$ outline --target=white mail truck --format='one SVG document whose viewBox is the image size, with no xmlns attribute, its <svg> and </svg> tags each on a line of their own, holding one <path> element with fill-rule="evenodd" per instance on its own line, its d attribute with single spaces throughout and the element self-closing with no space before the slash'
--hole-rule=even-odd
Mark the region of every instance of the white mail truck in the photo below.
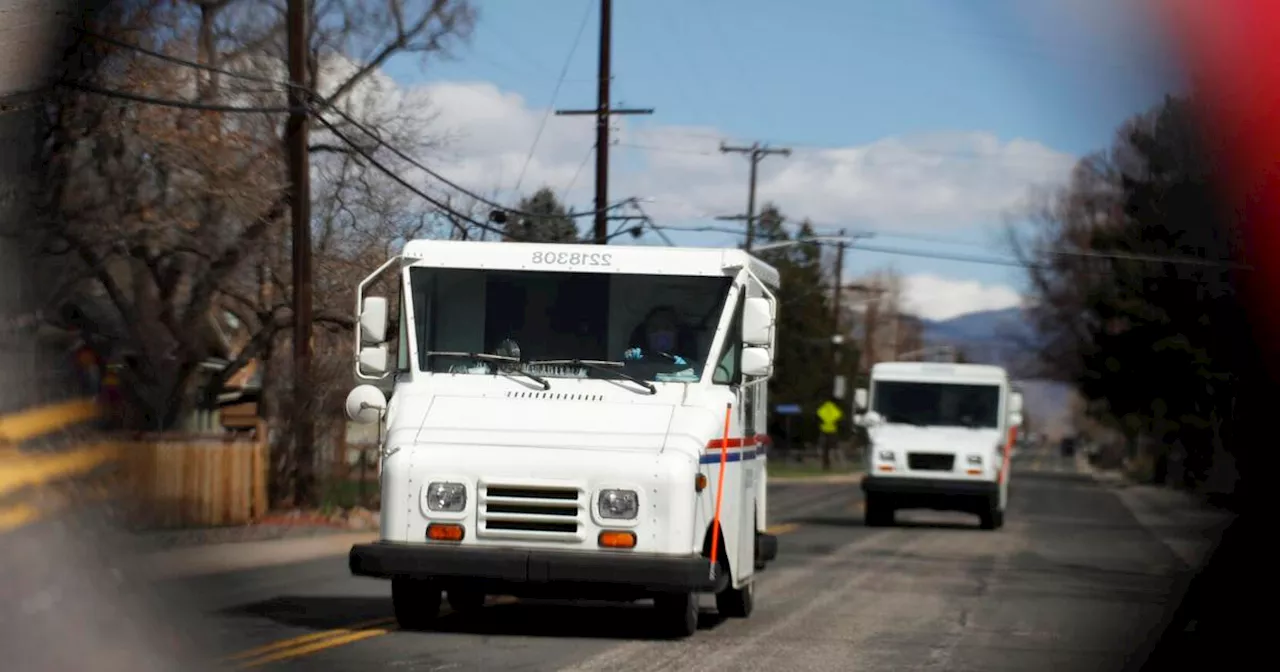
<svg viewBox="0 0 1280 672">
<path fill-rule="evenodd" d="M 869 441 L 865 454 L 865 471 L 861 486 L 865 496 L 865 523 L 870 526 L 892 525 L 897 509 L 925 509 L 966 512 L 978 515 L 983 529 L 996 529 L 1003 526 L 1009 491 L 1011 438 L 1021 422 L 1022 396 L 1012 388 L 1006 369 L 991 365 L 917 362 L 881 362 L 872 367 L 869 390 L 855 390 L 856 423 L 865 428 Z"/>
<path fill-rule="evenodd" d="M 405 629 L 430 628 L 445 598 L 453 611 L 478 610 L 488 596 L 633 601 L 653 599 L 657 621 L 675 637 L 689 636 L 697 627 L 699 595 L 712 594 L 721 615 L 744 618 L 752 613 L 755 577 L 777 553 L 777 539 L 766 533 L 766 394 L 774 355 L 778 271 L 741 250 L 725 249 L 430 240 L 413 242 L 362 282 L 357 293 L 356 376 L 360 383 L 347 397 L 347 415 L 353 422 L 380 423 L 381 539 L 352 547 L 348 561 L 354 575 L 390 579 L 395 616 Z M 394 272 L 397 297 L 366 295 L 371 285 Z"/>
</svg>

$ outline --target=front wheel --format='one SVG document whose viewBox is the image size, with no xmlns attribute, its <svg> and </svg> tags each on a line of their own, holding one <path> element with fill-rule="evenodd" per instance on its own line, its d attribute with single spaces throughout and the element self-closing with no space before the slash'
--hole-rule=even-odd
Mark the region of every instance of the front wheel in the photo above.
<svg viewBox="0 0 1280 672">
<path fill-rule="evenodd" d="M 394 578 L 392 582 L 392 600 L 395 617 L 400 628 L 407 631 L 426 630 L 432 626 L 438 617 L 442 600 L 442 592 L 439 586 L 432 581 L 401 578 Z"/>
<path fill-rule="evenodd" d="M 752 581 L 738 589 L 727 587 L 721 592 L 716 594 L 716 604 L 718 612 L 726 618 L 748 618 L 754 610 L 754 586 L 756 582 Z"/>
<path fill-rule="evenodd" d="M 655 597 L 654 602 L 661 628 L 665 633 L 675 638 L 686 638 L 696 633 L 698 624 L 698 601 L 696 593 L 661 594 Z"/>
<path fill-rule="evenodd" d="M 891 526 L 894 522 L 894 511 L 889 505 L 889 503 L 880 496 L 869 496 L 865 499 L 864 506 L 864 524 L 868 527 L 884 527 Z"/>
<path fill-rule="evenodd" d="M 982 529 L 987 530 L 995 530 L 1004 526 L 1004 511 L 998 508 L 997 502 L 993 500 L 984 511 L 980 513 L 980 524 Z"/>
</svg>

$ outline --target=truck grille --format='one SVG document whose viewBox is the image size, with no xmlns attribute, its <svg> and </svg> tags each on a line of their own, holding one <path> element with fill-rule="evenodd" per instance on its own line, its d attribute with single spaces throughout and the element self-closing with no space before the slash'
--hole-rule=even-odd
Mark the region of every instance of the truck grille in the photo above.
<svg viewBox="0 0 1280 672">
<path fill-rule="evenodd" d="M 481 486 L 478 536 L 491 538 L 534 539 L 573 541 L 581 540 L 585 510 L 585 490 L 576 487 L 498 483 L 486 483 Z"/>
<path fill-rule="evenodd" d="M 908 465 L 911 470 L 922 471 L 953 471 L 955 456 L 953 454 L 908 453 Z"/>
</svg>

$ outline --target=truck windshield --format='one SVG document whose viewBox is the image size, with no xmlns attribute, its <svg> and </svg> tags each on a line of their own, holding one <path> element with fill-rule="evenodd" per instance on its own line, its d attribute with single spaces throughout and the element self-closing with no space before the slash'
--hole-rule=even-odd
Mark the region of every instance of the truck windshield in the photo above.
<svg viewBox="0 0 1280 672">
<path fill-rule="evenodd" d="M 730 278 L 436 268 L 410 268 L 411 308 L 420 370 L 436 373 L 489 374 L 512 368 L 546 378 L 629 378 L 651 382 L 696 381 L 701 377 L 732 282 Z"/>
<path fill-rule="evenodd" d="M 957 426 L 977 428 L 998 428 L 1000 387 L 994 385 L 948 384 L 895 381 L 875 381 L 872 390 L 872 410 L 884 417 L 887 422 L 911 424 L 922 426 Z"/>
</svg>

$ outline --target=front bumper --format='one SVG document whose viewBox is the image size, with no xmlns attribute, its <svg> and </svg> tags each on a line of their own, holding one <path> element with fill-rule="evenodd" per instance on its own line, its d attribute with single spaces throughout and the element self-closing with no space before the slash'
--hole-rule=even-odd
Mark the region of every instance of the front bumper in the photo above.
<svg viewBox="0 0 1280 672">
<path fill-rule="evenodd" d="M 884 495 L 917 499 L 976 498 L 994 497 L 998 496 L 998 485 L 992 481 L 967 480 L 963 479 L 943 479 L 868 475 L 863 478 L 861 485 L 863 492 L 869 495 Z"/>
<path fill-rule="evenodd" d="M 553 587 L 562 586 L 612 588 L 661 592 L 716 592 L 724 587 L 728 577 L 721 571 L 712 579 L 709 559 L 698 555 L 678 556 L 632 553 L 567 551 L 504 548 L 381 541 L 353 546 L 349 555 L 349 565 L 353 575 L 378 578 L 411 578 L 499 586 Z"/>
</svg>

